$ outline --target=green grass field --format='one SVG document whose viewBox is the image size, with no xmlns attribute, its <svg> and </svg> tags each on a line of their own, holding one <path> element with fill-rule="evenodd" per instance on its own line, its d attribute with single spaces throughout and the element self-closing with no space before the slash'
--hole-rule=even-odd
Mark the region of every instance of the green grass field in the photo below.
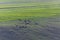
<svg viewBox="0 0 60 40">
<path fill-rule="evenodd" d="M 0 21 L 4 21 L 13 20 L 22 19 L 32 17 L 50 17 L 60 15 L 59 12 L 60 14 L 60 8 L 54 6 L 56 5 L 52 4 L 46 4 L 34 3 L 23 3 L 21 4 L 0 4 Z"/>
</svg>

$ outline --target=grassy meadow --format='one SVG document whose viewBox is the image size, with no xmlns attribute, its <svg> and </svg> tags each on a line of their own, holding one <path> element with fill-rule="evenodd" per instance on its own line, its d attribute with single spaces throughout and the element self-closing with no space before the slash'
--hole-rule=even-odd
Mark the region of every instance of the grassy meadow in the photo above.
<svg viewBox="0 0 60 40">
<path fill-rule="evenodd" d="M 59 5 L 55 4 L 46 4 L 42 3 L 44 4 L 40 3 L 22 3 L 18 4 L 0 4 L 0 21 L 3 21 L 14 20 L 27 18 L 38 17 L 50 17 L 60 15 L 59 12 L 60 14 L 60 10 Z M 57 5 L 57 6 L 56 7 L 56 5 Z"/>
</svg>

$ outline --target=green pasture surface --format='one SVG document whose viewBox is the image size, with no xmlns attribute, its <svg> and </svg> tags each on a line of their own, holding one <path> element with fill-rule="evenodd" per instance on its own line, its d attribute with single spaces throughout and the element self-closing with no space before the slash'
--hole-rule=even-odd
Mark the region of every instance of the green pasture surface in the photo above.
<svg viewBox="0 0 60 40">
<path fill-rule="evenodd" d="M 33 18 L 38 17 L 50 17 L 60 15 L 60 8 L 55 8 L 51 6 L 53 4 L 49 5 L 51 4 L 47 5 L 49 4 L 44 4 L 34 3 L 24 3 L 26 4 L 23 3 L 21 4 L 0 4 L 0 22 L 4 21 L 13 20 L 22 19 L 27 18 L 31 18 L 35 17 Z M 10 8 L 12 7 L 18 7 L 16 8 Z M 45 5 L 46 5 L 48 6 L 46 7 Z M 41 8 L 41 6 L 42 6 L 42 7 Z"/>
</svg>

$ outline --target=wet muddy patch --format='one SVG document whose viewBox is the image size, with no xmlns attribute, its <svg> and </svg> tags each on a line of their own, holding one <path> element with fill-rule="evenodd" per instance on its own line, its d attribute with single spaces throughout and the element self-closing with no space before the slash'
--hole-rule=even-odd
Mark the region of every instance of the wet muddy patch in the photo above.
<svg viewBox="0 0 60 40">
<path fill-rule="evenodd" d="M 27 20 L 25 19 L 25 20 L 21 20 L 19 19 L 20 20 L 10 21 L 10 22 L 4 22 L 8 24 L 8 23 L 11 24 L 11 22 L 13 23 L 15 23 L 14 25 L 9 25 L 8 27 L 6 24 L 5 27 L 3 26 L 0 27 L 0 40 L 60 40 L 60 31 L 59 30 L 60 30 L 60 26 L 58 27 L 54 25 L 52 25 L 47 23 L 49 21 L 47 20 L 48 18 L 42 18 L 42 19 L 39 19 L 39 20 L 37 19 L 37 20 Z M 53 19 L 52 20 L 50 19 L 51 21 L 53 21 Z M 45 19 L 45 20 L 42 20 Z M 44 23 L 42 24 L 42 23 Z M 54 19 L 55 20 L 55 19 Z M 45 21 L 45 22 L 44 22 Z M 54 21 L 55 22 L 55 21 Z M 3 23 L 2 23 L 3 24 Z M 46 24 L 45 23 L 46 23 Z M 57 25 L 57 24 L 56 25 Z M 6 26 L 7 26 L 7 27 Z"/>
</svg>

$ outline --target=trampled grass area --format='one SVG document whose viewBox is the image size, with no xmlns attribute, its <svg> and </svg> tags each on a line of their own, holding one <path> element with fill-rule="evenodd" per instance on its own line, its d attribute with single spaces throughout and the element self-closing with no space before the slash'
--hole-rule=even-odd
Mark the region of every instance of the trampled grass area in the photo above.
<svg viewBox="0 0 60 40">
<path fill-rule="evenodd" d="M 27 4 L 2 4 L 4 5 L 0 4 L 0 21 L 4 21 L 13 20 L 22 19 L 32 17 L 50 17 L 54 16 L 59 15 L 60 11 L 60 9 L 58 8 L 51 7 L 51 5 L 47 5 L 47 6 L 44 4 L 32 3 L 33 4 L 28 3 L 30 4 L 25 3 Z"/>
</svg>

